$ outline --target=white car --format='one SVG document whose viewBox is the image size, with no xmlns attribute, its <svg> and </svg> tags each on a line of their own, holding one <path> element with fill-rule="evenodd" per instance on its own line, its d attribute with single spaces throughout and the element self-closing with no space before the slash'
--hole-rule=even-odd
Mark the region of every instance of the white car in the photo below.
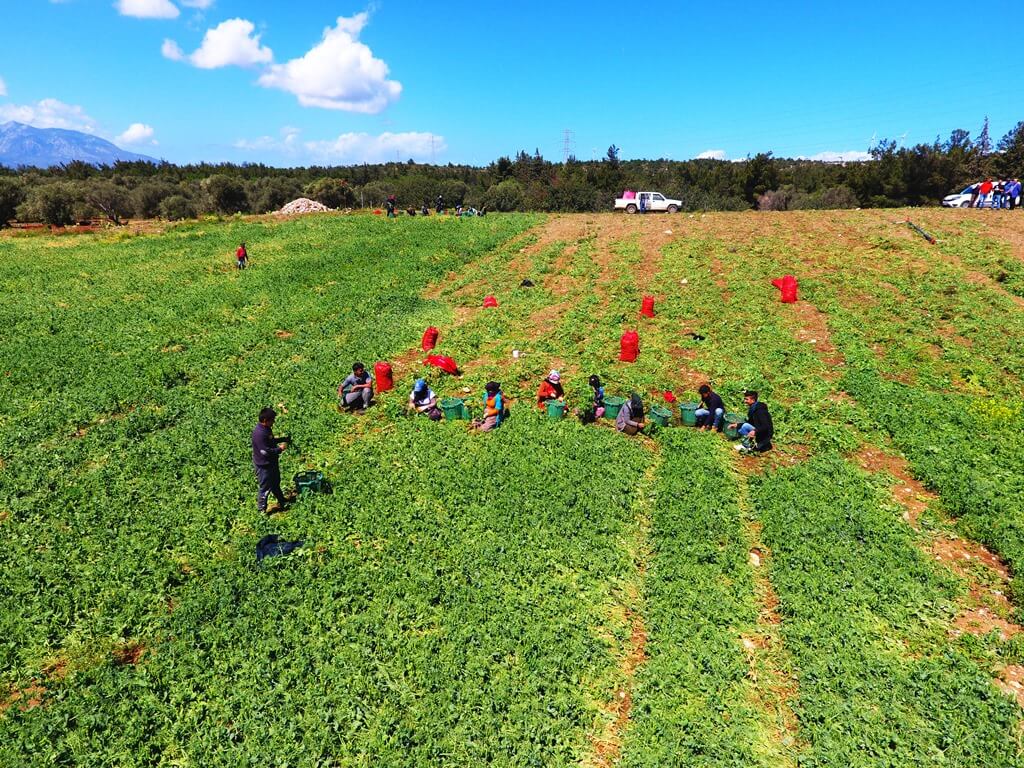
<svg viewBox="0 0 1024 768">
<path fill-rule="evenodd" d="M 980 182 L 968 186 L 959 192 L 948 195 L 942 199 L 941 205 L 945 207 L 950 207 L 967 208 L 971 207 L 971 202 L 974 191 Z M 987 208 L 992 208 L 992 198 L 990 194 L 984 199 L 979 201 L 978 207 Z"/>
<path fill-rule="evenodd" d="M 658 192 L 648 191 L 633 192 L 631 197 L 616 198 L 614 205 L 614 210 L 623 210 L 629 214 L 634 214 L 641 210 L 641 201 L 643 201 L 643 210 L 649 212 L 667 212 L 673 214 L 682 209 L 682 201 L 668 198 Z"/>
</svg>

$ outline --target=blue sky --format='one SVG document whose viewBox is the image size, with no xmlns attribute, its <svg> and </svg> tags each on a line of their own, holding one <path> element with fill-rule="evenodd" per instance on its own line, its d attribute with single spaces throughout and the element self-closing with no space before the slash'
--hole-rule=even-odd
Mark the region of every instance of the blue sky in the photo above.
<svg viewBox="0 0 1024 768">
<path fill-rule="evenodd" d="M 744 157 L 764 150 L 789 157 L 863 153 L 875 137 L 926 143 L 959 127 L 976 135 L 988 114 L 994 141 L 1024 117 L 1024 11 L 1019 3 L 741 2 L 722 4 L 597 2 L 435 3 L 377 0 L 371 4 L 306 0 L 0 0 L 0 119 L 90 131 L 132 150 L 172 161 L 253 161 L 279 165 L 340 164 L 397 159 L 482 164 L 523 149 L 560 161 L 567 128 L 573 153 L 583 160 L 602 156 L 614 142 L 624 158 Z"/>
</svg>

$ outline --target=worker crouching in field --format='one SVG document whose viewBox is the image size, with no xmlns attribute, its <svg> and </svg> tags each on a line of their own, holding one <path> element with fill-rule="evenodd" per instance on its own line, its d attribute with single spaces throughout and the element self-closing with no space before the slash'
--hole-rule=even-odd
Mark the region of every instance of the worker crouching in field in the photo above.
<svg viewBox="0 0 1024 768">
<path fill-rule="evenodd" d="M 593 423 L 598 419 L 604 416 L 605 412 L 604 400 L 605 392 L 599 376 L 595 375 L 591 375 L 588 381 L 593 393 L 591 406 L 581 411 L 577 408 L 576 412 L 582 423 L 587 424 Z"/>
<path fill-rule="evenodd" d="M 503 394 L 500 388 L 500 383 L 492 381 L 485 384 L 485 393 L 483 397 L 484 411 L 483 418 L 473 422 L 474 427 L 480 431 L 490 431 L 498 427 L 506 415 L 506 409 Z"/>
<path fill-rule="evenodd" d="M 276 419 L 276 412 L 267 406 L 260 411 L 257 424 L 252 433 L 251 439 L 252 447 L 252 459 L 258 482 L 258 493 L 257 506 L 260 513 L 267 513 L 268 496 L 273 494 L 279 505 L 279 510 L 285 509 L 287 505 L 281 486 L 279 457 L 286 449 L 286 443 L 276 443 L 273 434 L 273 425 Z"/>
<path fill-rule="evenodd" d="M 560 382 L 560 373 L 556 370 L 551 370 L 547 378 L 542 381 L 538 389 L 537 398 L 537 406 L 539 410 L 543 411 L 549 402 L 554 401 L 564 402 L 564 389 Z"/>
<path fill-rule="evenodd" d="M 644 407 L 640 397 L 637 393 L 632 393 L 629 400 L 620 408 L 616 421 L 616 426 L 617 430 L 629 435 L 636 435 L 644 426 L 645 422 Z"/>
<path fill-rule="evenodd" d="M 721 431 L 725 411 L 723 399 L 706 384 L 698 388 L 701 400 L 701 407 L 695 411 L 696 422 L 695 426 L 702 430 L 708 430 Z"/>
<path fill-rule="evenodd" d="M 438 406 L 437 396 L 434 391 L 430 389 L 424 379 L 417 379 L 415 383 L 409 399 L 409 408 L 417 413 L 428 416 L 433 421 L 439 421 L 442 417 L 442 413 Z"/>
<path fill-rule="evenodd" d="M 758 391 L 747 390 L 744 394 L 744 402 L 748 407 L 746 420 L 743 424 L 738 426 L 738 431 L 743 441 L 736 446 L 736 450 L 742 453 L 765 452 L 772 449 L 773 425 L 772 418 L 766 405 L 758 400 Z M 732 428 L 736 428 L 738 424 L 732 424 Z"/>
<path fill-rule="evenodd" d="M 338 392 L 341 406 L 353 410 L 362 412 L 372 404 L 373 396 L 373 378 L 361 362 L 355 362 L 353 366 L 353 372 L 341 384 Z"/>
</svg>

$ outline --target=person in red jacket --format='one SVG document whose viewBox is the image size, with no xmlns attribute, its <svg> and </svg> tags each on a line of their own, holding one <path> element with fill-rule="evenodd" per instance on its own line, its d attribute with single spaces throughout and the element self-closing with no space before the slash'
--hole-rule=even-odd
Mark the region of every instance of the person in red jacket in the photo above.
<svg viewBox="0 0 1024 768">
<path fill-rule="evenodd" d="M 977 207 L 983 207 L 986 199 L 992 192 L 994 186 L 991 179 L 986 178 L 980 185 L 979 190 L 979 195 Z"/>
<path fill-rule="evenodd" d="M 245 269 L 247 266 L 248 256 L 245 244 L 243 241 L 236 251 L 236 266 L 238 270 Z"/>
<path fill-rule="evenodd" d="M 564 401 L 564 390 L 560 382 L 560 373 L 556 370 L 552 370 L 546 379 L 542 381 L 539 387 L 537 395 L 537 406 L 539 410 L 544 410 L 548 402 L 554 400 Z"/>
</svg>

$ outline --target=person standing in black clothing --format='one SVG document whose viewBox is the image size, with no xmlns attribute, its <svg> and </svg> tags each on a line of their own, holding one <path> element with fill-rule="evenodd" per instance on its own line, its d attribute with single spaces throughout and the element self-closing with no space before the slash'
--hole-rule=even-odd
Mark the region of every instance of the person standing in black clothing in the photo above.
<svg viewBox="0 0 1024 768">
<path fill-rule="evenodd" d="M 436 212 L 439 216 L 445 212 L 445 205 L 443 197 L 440 193 L 436 200 Z"/>
<path fill-rule="evenodd" d="M 747 390 L 744 394 L 744 402 L 748 407 L 747 419 L 742 425 L 732 424 L 732 428 L 738 428 L 739 435 L 745 440 L 736 446 L 736 450 L 742 453 L 759 452 L 765 452 L 772 449 L 773 423 L 767 406 L 759 401 L 757 391 Z"/>
<path fill-rule="evenodd" d="M 259 421 L 251 435 L 252 449 L 252 459 L 258 482 L 258 490 L 257 507 L 259 512 L 266 514 L 269 494 L 273 494 L 279 505 L 280 510 L 286 509 L 287 504 L 281 486 L 279 457 L 286 449 L 286 442 L 275 443 L 273 428 L 277 413 L 271 408 L 267 407 L 260 410 Z"/>
</svg>

